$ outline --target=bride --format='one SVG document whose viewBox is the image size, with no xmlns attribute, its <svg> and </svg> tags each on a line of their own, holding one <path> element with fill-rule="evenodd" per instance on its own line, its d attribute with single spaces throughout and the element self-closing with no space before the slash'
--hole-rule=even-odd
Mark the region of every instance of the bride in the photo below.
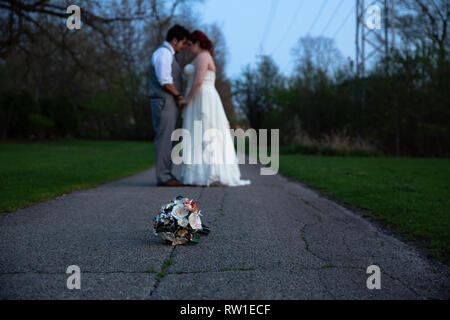
<svg viewBox="0 0 450 320">
<path fill-rule="evenodd" d="M 187 80 L 187 90 L 188 94 L 182 114 L 183 120 L 183 129 L 187 130 L 192 138 L 198 131 L 193 129 L 200 124 L 204 133 L 205 131 L 220 133 L 210 137 L 209 142 L 202 139 L 202 144 L 193 144 L 182 152 L 187 152 L 187 158 L 192 160 L 181 165 L 181 180 L 186 185 L 192 185 L 209 186 L 213 184 L 232 186 L 250 185 L 250 180 L 241 180 L 237 157 L 230 131 L 230 127 L 219 95 L 215 88 L 216 68 L 213 58 L 213 44 L 203 32 L 197 30 L 192 33 L 188 39 L 187 45 L 190 51 L 196 56 L 192 63 L 187 65 L 184 70 Z M 207 147 L 204 155 L 205 146 Z"/>
</svg>

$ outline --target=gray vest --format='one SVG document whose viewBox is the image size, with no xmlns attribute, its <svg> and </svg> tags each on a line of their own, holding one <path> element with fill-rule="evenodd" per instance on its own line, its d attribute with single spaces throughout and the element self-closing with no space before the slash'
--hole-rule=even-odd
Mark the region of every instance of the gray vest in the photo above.
<svg viewBox="0 0 450 320">
<path fill-rule="evenodd" d="M 150 71 L 150 98 L 173 98 L 173 96 L 162 87 L 157 78 L 155 68 L 151 62 Z M 183 84 L 182 73 L 181 68 L 177 60 L 175 54 L 172 65 L 172 70 L 173 84 L 178 91 L 182 94 L 183 92 Z M 169 49 L 164 43 L 159 49 L 164 47 Z"/>
</svg>

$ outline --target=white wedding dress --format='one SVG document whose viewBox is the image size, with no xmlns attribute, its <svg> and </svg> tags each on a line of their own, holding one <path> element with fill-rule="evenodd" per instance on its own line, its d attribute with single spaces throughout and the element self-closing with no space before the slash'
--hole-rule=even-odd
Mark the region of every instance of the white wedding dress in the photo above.
<svg viewBox="0 0 450 320">
<path fill-rule="evenodd" d="M 181 180 L 184 184 L 193 185 L 209 186 L 215 183 L 228 186 L 237 186 L 248 185 L 252 182 L 248 180 L 241 180 L 241 174 L 239 169 L 238 160 L 230 131 L 230 125 L 225 113 L 220 97 L 215 87 L 216 72 L 209 70 L 206 73 L 203 83 L 197 94 L 189 104 L 184 108 L 182 113 L 183 123 L 183 128 L 189 132 L 192 142 L 189 147 L 183 150 L 183 156 L 191 160 L 181 165 Z M 195 66 L 189 63 L 184 70 L 187 80 L 187 93 L 189 93 L 193 85 L 195 74 Z M 201 131 L 198 130 L 201 124 Z"/>
</svg>

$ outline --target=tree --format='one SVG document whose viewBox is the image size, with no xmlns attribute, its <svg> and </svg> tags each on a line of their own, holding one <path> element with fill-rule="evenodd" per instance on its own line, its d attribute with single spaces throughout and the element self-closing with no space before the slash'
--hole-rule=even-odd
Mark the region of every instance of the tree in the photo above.
<svg viewBox="0 0 450 320">
<path fill-rule="evenodd" d="M 216 80 L 215 85 L 218 92 L 221 98 L 227 117 L 229 121 L 232 125 L 236 122 L 236 117 L 235 113 L 233 100 L 232 95 L 232 86 L 231 82 L 226 75 L 225 71 L 227 62 L 227 58 L 228 54 L 225 38 L 221 30 L 215 23 L 211 25 L 207 25 L 201 28 L 208 36 L 214 45 L 214 59 L 216 67 Z"/>
<path fill-rule="evenodd" d="M 441 59 L 446 56 L 449 51 L 450 45 L 448 31 L 450 20 L 450 0 L 399 0 L 399 7 L 397 21 L 397 29 L 404 41 L 404 44 L 418 48 L 423 47 L 428 47 L 430 44 L 436 48 Z"/>
<path fill-rule="evenodd" d="M 257 90 L 257 76 L 256 72 L 252 69 L 250 65 L 247 65 L 243 70 L 240 77 L 233 82 L 233 95 L 238 107 L 242 110 L 248 121 L 250 126 L 255 129 L 258 129 L 262 127 L 261 102 L 261 96 Z"/>
<path fill-rule="evenodd" d="M 258 90 L 262 97 L 261 105 L 264 113 L 269 115 L 276 107 L 276 102 L 275 98 L 277 90 L 281 89 L 284 85 L 284 79 L 280 72 L 278 67 L 270 56 L 262 55 L 257 66 Z"/>
<path fill-rule="evenodd" d="M 278 67 L 270 56 L 261 55 L 254 70 L 249 64 L 243 71 L 241 77 L 236 80 L 233 85 L 234 89 L 234 97 L 239 106 L 243 111 L 247 118 L 251 127 L 258 130 L 272 123 L 269 121 L 265 121 L 276 107 L 275 97 L 276 91 L 282 87 L 284 83 L 284 79 L 280 73 Z"/>
<path fill-rule="evenodd" d="M 226 46 L 224 37 L 216 26 L 200 26 L 200 21 L 196 20 L 195 5 L 203 0 L 103 0 L 83 1 L 81 7 L 82 28 L 73 32 L 66 27 L 66 8 L 73 2 L 66 0 L 0 0 L 0 111 L 3 127 L 1 133 L 3 138 L 49 135 L 52 122 L 56 133 L 84 138 L 152 139 L 153 134 L 148 92 L 149 69 L 152 52 L 164 41 L 168 29 L 175 24 L 185 25 L 189 29 L 199 28 L 205 30 L 216 45 L 217 83 L 228 117 L 232 122 L 234 109 L 231 97 L 231 85 L 225 74 Z M 28 113 L 32 113 L 33 126 L 24 120 L 21 128 L 12 128 L 13 123 L 2 119 L 16 119 L 19 113 L 28 117 Z M 186 51 L 179 57 L 183 66 L 192 59 Z M 29 104 L 20 109 L 15 107 L 20 101 Z"/>
<path fill-rule="evenodd" d="M 315 37 L 307 36 L 299 39 L 296 45 L 292 50 L 292 55 L 295 57 L 297 66 L 297 71 L 305 75 L 309 73 L 312 68 L 321 70 L 328 75 L 333 75 L 343 65 L 344 61 L 342 54 L 336 46 L 334 39 L 320 36 L 321 37 Z"/>
<path fill-rule="evenodd" d="M 62 0 L 0 0 L 0 28 L 2 36 L 0 40 L 0 57 L 5 58 L 11 50 L 24 43 L 24 41 L 33 41 L 41 33 L 45 35 L 49 41 L 64 47 L 60 37 L 48 32 L 47 25 L 49 21 L 63 21 L 68 17 L 67 10 L 68 6 L 71 5 L 70 1 Z M 100 35 L 103 42 L 106 46 L 112 49 L 114 48 L 114 36 L 108 29 L 108 24 L 118 21 L 132 21 L 139 18 L 143 18 L 142 10 L 142 0 L 134 0 L 134 5 L 135 11 L 130 15 L 129 10 L 124 10 L 121 16 L 112 16 L 108 15 L 117 4 L 117 2 L 106 2 L 98 0 L 93 0 L 84 3 L 82 10 L 83 24 Z M 72 48 L 66 46 L 65 48 L 80 67 L 84 65 Z M 122 5 L 127 5 L 127 1 L 122 1 Z M 65 23 L 60 24 L 65 27 Z"/>
</svg>

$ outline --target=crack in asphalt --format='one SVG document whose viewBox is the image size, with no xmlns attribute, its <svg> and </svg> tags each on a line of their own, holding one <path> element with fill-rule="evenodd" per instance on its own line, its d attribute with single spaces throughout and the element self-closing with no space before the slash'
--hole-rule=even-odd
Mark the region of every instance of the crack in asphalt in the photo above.
<svg viewBox="0 0 450 320">
<path fill-rule="evenodd" d="M 281 269 L 277 268 L 260 269 L 252 268 L 220 268 L 222 269 L 210 270 L 206 270 L 184 271 L 169 272 L 166 274 L 175 275 L 191 274 L 212 273 L 217 273 L 237 271 L 240 272 L 265 271 L 266 272 L 274 271 L 278 271 Z M 306 271 L 322 271 L 327 269 L 346 270 L 355 270 L 366 271 L 366 269 L 362 267 L 350 266 L 329 266 L 325 265 L 320 267 L 314 267 L 298 266 L 296 269 Z"/>
<path fill-rule="evenodd" d="M 305 199 L 301 196 L 293 192 L 289 191 L 287 193 L 292 196 L 298 199 L 299 199 L 308 206 L 317 211 L 323 214 L 327 214 L 327 213 L 323 211 L 319 208 L 312 204 L 312 203 Z"/>
<path fill-rule="evenodd" d="M 0 272 L 0 276 L 3 275 L 16 275 L 14 274 L 21 275 L 31 274 L 46 275 L 70 275 L 65 272 L 57 272 L 35 271 L 18 271 L 16 272 Z M 81 274 L 150 274 L 153 272 L 145 271 L 104 271 L 106 272 L 100 271 L 86 271 L 82 270 Z"/>
<path fill-rule="evenodd" d="M 167 275 L 180 274 L 192 274 L 221 272 L 240 271 L 244 272 L 255 271 L 260 271 L 263 269 L 257 269 L 253 267 L 238 267 L 232 268 L 226 267 L 221 269 L 211 270 L 181 271 L 181 270 L 173 272 L 166 272 Z M 351 266 L 347 266 L 325 265 L 320 267 L 314 267 L 298 266 L 298 270 L 313 270 L 320 271 L 325 269 L 329 269 L 354 270 L 358 269 L 363 271 L 367 270 L 363 267 Z M 98 271 L 83 271 L 82 274 L 147 274 L 156 274 L 160 272 L 156 271 L 147 271 L 104 271 L 106 272 Z M 0 272 L 0 276 L 3 275 L 24 275 L 29 274 L 52 275 L 69 275 L 65 272 L 57 272 L 35 271 L 17 271 L 15 272 Z M 275 271 L 280 270 L 277 268 L 271 268 L 263 271 Z M 170 255 L 168 259 L 164 260 L 170 260 L 172 255 Z M 398 279 L 391 277 L 394 280 L 398 280 Z"/>
<path fill-rule="evenodd" d="M 256 269 L 254 268 L 222 268 L 218 270 L 208 270 L 188 271 L 183 271 L 171 272 L 167 274 L 176 275 L 194 274 L 211 273 L 219 273 L 236 271 L 241 272 L 245 272 L 256 271 Z"/>
<path fill-rule="evenodd" d="M 219 218 L 224 216 L 224 207 L 225 199 L 228 194 L 228 189 L 225 189 L 221 200 L 218 207 L 216 211 L 217 211 L 218 214 L 214 217 L 214 219 L 211 223 L 212 225 L 216 225 L 216 223 L 219 219 Z"/>
<path fill-rule="evenodd" d="M 155 291 L 156 291 L 159 285 L 159 284 L 162 280 L 168 273 L 167 271 L 170 266 L 170 265 L 165 268 L 164 266 L 166 262 L 167 261 L 171 261 L 172 264 L 172 257 L 175 250 L 176 246 L 173 246 L 170 250 L 168 258 L 164 260 L 162 267 L 161 265 L 161 270 L 158 274 L 155 283 L 151 289 L 149 295 L 147 296 L 151 297 Z"/>
<path fill-rule="evenodd" d="M 155 283 L 149 293 L 148 297 L 151 297 L 157 289 L 160 283 L 164 277 L 171 273 L 168 272 L 169 269 L 173 262 L 172 258 L 174 253 L 177 246 L 173 246 L 169 252 L 169 256 L 166 260 L 165 258 L 163 265 L 161 266 L 161 270 L 158 274 Z M 204 191 L 205 187 L 201 187 L 199 195 L 197 198 L 196 202 L 199 203 Z M 166 261 L 170 261 L 170 264 L 165 268 L 164 266 L 166 262 Z"/>
<path fill-rule="evenodd" d="M 421 295 L 412 288 L 405 283 L 404 283 L 399 279 L 395 277 L 390 275 L 384 270 L 382 270 L 382 274 L 384 274 L 386 275 L 393 280 L 398 282 L 407 289 L 411 291 L 417 297 L 421 297 Z M 348 249 L 346 250 L 350 251 L 350 247 L 346 240 L 347 238 L 346 233 L 343 233 L 342 235 L 342 239 L 344 246 Z M 369 254 L 369 249 L 370 248 L 366 247 L 366 253 L 367 255 L 372 257 L 373 259 L 372 255 Z"/>
<path fill-rule="evenodd" d="M 306 236 L 305 229 L 309 226 L 306 223 L 301 230 L 301 237 L 305 244 L 305 250 L 309 253 L 322 261 L 331 263 L 330 261 L 318 255 L 311 250 L 308 242 Z M 421 297 L 424 299 L 429 299 L 421 295 L 412 288 L 402 281 L 383 270 L 381 274 L 384 274 L 393 280 L 398 282 L 407 289 L 411 292 L 417 297 Z M 366 272 L 366 269 L 362 267 L 344 266 L 333 266 L 334 269 L 342 269 L 344 270 L 349 268 L 354 270 L 359 269 Z M 345 247 L 349 250 L 349 246 L 345 240 L 345 233 L 343 236 L 343 243 Z M 335 297 L 328 289 L 324 283 L 324 290 L 335 298 Z M 311 270 L 315 270 L 315 268 L 305 268 Z M 323 265 L 319 270 L 324 270 Z M 320 273 L 319 276 L 320 278 Z"/>
<path fill-rule="evenodd" d="M 317 258 L 325 262 L 327 262 L 329 263 L 330 261 L 321 257 L 315 253 L 310 249 L 309 244 L 306 238 L 306 234 L 305 229 L 307 228 L 308 224 L 305 224 L 301 230 L 301 237 L 305 244 L 305 250 L 312 255 Z"/>
<path fill-rule="evenodd" d="M 329 290 L 326 284 L 326 282 L 322 277 L 321 273 L 318 273 L 318 277 L 320 282 L 326 293 L 327 293 L 335 300 L 336 300 L 336 296 Z"/>
<path fill-rule="evenodd" d="M 398 278 L 393 276 L 386 272 L 387 271 L 382 270 L 381 272 L 382 276 L 383 274 L 387 276 L 392 280 L 397 281 L 403 286 L 410 291 L 417 297 L 421 297 L 423 299 L 431 299 L 427 297 L 425 297 L 414 290 L 413 288 L 406 284 Z"/>
</svg>

